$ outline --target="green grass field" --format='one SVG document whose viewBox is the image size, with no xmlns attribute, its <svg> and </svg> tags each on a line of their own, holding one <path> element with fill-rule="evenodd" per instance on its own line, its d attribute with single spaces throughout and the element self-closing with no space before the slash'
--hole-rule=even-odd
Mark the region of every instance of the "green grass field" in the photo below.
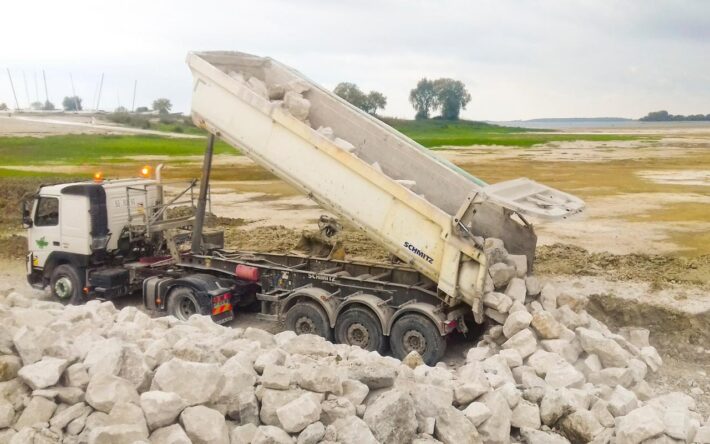
<svg viewBox="0 0 710 444">
<path fill-rule="evenodd" d="M 135 135 L 131 136 L 71 135 L 40 137 L 0 137 L 0 169 L 0 177 L 38 177 L 43 173 L 22 172 L 11 168 L 16 165 L 44 165 L 61 164 L 77 166 L 118 163 L 123 163 L 137 156 L 170 156 L 174 158 L 203 155 L 206 139 L 181 139 L 155 136 Z M 410 120 L 384 119 L 385 122 L 427 147 L 433 148 L 449 146 L 492 145 L 511 146 L 525 148 L 537 144 L 558 141 L 584 140 L 589 141 L 636 140 L 649 138 L 640 136 L 587 134 L 580 135 L 542 130 L 531 130 L 523 128 L 505 127 L 478 122 L 466 121 L 450 122 L 439 120 L 415 121 Z M 218 141 L 215 147 L 215 154 L 239 155 L 239 152 L 222 141 Z M 180 163 L 181 159 L 173 159 L 172 163 Z"/>
<path fill-rule="evenodd" d="M 0 138 L 0 166 L 25 165 L 36 165 L 56 163 L 76 165 L 117 162 L 121 162 L 136 156 L 191 156 L 204 154 L 206 139 L 180 139 L 155 136 L 121 136 L 81 135 L 63 135 L 42 138 L 26 137 L 8 137 Z M 238 151 L 223 142 L 218 141 L 215 146 L 215 153 L 238 155 Z"/>
<path fill-rule="evenodd" d="M 480 122 L 462 120 L 458 121 L 430 120 L 408 120 L 383 118 L 383 121 L 424 146 L 434 148 L 448 146 L 493 145 L 521 147 L 525 148 L 538 144 L 553 142 L 582 140 L 602 142 L 611 141 L 648 139 L 648 137 L 628 135 L 591 134 L 578 134 L 562 133 L 551 130 L 545 130 L 514 127 L 507 127 Z"/>
</svg>

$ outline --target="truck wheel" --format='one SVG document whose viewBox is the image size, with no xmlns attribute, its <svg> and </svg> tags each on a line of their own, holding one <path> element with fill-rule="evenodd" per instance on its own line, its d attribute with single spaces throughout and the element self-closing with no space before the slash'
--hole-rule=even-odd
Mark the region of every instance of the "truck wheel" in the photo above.
<svg viewBox="0 0 710 444">
<path fill-rule="evenodd" d="M 79 271 L 71 265 L 67 264 L 63 264 L 54 268 L 51 275 L 50 282 L 51 293 L 53 297 L 59 299 L 62 303 L 76 305 L 82 303 L 83 279 Z"/>
<path fill-rule="evenodd" d="M 294 331 L 298 334 L 312 334 L 322 336 L 327 340 L 332 341 L 333 336 L 328 319 L 324 311 L 314 303 L 310 302 L 298 302 L 287 311 L 285 319 L 287 329 Z"/>
<path fill-rule="evenodd" d="M 420 354 L 427 365 L 435 365 L 444 355 L 446 347 L 445 339 L 433 323 L 427 318 L 419 314 L 412 313 L 404 315 L 395 321 L 390 334 L 390 343 L 393 354 L 396 358 L 401 359 L 414 350 Z"/>
<path fill-rule="evenodd" d="M 382 355 L 386 352 L 387 346 L 387 342 L 383 336 L 381 324 L 378 318 L 369 310 L 365 308 L 354 306 L 347 309 L 337 317 L 335 325 L 335 339 L 339 343 L 358 346 L 369 351 L 375 351 Z"/>
<path fill-rule="evenodd" d="M 183 321 L 187 321 L 193 314 L 202 314 L 198 303 L 192 289 L 185 287 L 179 287 L 171 291 L 170 291 L 167 304 L 167 313 Z"/>
</svg>

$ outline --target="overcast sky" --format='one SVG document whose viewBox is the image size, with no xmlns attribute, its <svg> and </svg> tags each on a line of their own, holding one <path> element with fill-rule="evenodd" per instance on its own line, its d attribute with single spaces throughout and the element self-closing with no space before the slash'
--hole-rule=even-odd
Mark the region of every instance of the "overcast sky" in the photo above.
<svg viewBox="0 0 710 444">
<path fill-rule="evenodd" d="M 86 107 L 93 108 L 100 75 L 106 73 L 100 108 L 112 110 L 120 104 L 130 108 L 134 80 L 138 81 L 136 106 L 149 105 L 155 97 L 170 97 L 177 111 L 189 111 L 191 76 L 183 60 L 189 50 L 236 50 L 274 57 L 331 89 L 340 81 L 353 81 L 366 90 L 377 89 L 389 98 L 385 115 L 414 116 L 407 95 L 420 77 L 450 77 L 464 81 L 473 99 L 462 116 L 482 120 L 507 120 L 545 117 L 614 116 L 638 118 L 653 110 L 666 109 L 673 114 L 710 113 L 710 1 L 669 1 L 623 0 L 553 1 L 523 0 L 512 1 L 282 0 L 140 0 L 103 1 L 93 0 L 5 0 L 0 21 L 0 101 L 15 106 L 5 68 L 10 68 L 21 107 L 43 95 L 42 70 L 46 71 L 50 100 L 59 105 L 63 97 L 71 94 L 70 72 Z"/>
</svg>

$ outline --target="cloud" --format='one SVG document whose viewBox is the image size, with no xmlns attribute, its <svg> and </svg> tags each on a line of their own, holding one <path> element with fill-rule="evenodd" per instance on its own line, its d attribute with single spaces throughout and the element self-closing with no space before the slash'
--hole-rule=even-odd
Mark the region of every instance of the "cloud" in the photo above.
<svg viewBox="0 0 710 444">
<path fill-rule="evenodd" d="M 189 111 L 191 77 L 183 61 L 188 50 L 230 49 L 272 56 L 296 68 L 318 82 L 330 87 L 341 81 L 353 81 L 366 90 L 377 89 L 388 95 L 388 115 L 412 116 L 407 94 L 420 77 L 450 76 L 464 81 L 474 98 L 463 116 L 478 119 L 514 119 L 518 118 L 613 115 L 638 117 L 651 110 L 664 108 L 674 113 L 709 113 L 710 96 L 710 2 L 698 1 L 512 1 L 426 1 L 422 0 L 304 1 L 268 0 L 257 2 L 233 0 L 123 2 L 11 0 L 4 6 L 2 62 L 11 69 L 21 104 L 26 101 L 22 72 L 29 78 L 30 99 L 34 97 L 34 73 L 46 69 L 51 98 L 56 103 L 71 92 L 68 75 L 72 72 L 78 93 L 92 104 L 101 72 L 106 75 L 102 104 L 108 108 L 130 104 L 134 79 L 138 79 L 137 105 L 149 104 L 157 96 L 171 97 L 176 109 Z M 7 79 L 0 80 L 0 101 L 14 104 Z"/>
</svg>

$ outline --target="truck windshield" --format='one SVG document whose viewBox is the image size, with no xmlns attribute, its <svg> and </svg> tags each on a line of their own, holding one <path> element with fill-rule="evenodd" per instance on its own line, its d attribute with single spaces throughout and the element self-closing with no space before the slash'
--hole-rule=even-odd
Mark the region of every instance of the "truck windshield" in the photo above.
<svg viewBox="0 0 710 444">
<path fill-rule="evenodd" d="M 34 222 L 35 226 L 54 226 L 58 224 L 59 218 L 59 206 L 58 199 L 53 197 L 40 197 L 37 206 Z"/>
</svg>

